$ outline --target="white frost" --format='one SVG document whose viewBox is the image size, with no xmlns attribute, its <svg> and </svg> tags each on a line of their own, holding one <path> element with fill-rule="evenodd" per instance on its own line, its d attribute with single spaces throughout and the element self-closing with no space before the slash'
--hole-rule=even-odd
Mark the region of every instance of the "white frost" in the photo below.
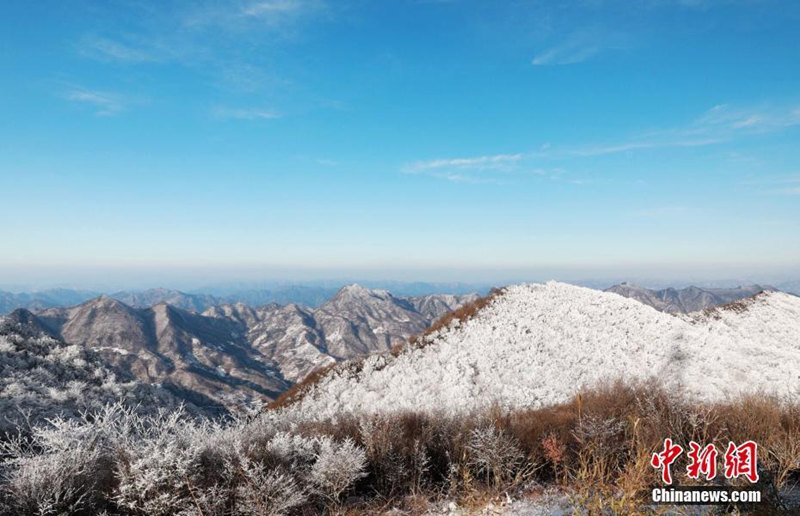
<svg viewBox="0 0 800 516">
<path fill-rule="evenodd" d="M 494 404 L 507 408 L 535 407 L 565 401 L 581 388 L 591 386 L 601 380 L 657 378 L 694 399 L 718 400 L 745 391 L 760 390 L 781 395 L 800 393 L 800 298 L 781 293 L 767 293 L 745 302 L 746 310 L 718 310 L 709 315 L 678 317 L 657 311 L 634 300 L 614 294 L 553 282 L 542 284 L 511 286 L 473 319 L 435 334 L 427 347 L 403 353 L 397 359 L 385 354 L 369 356 L 358 374 L 340 372 L 327 377 L 299 403 L 289 409 L 302 417 L 320 419 L 345 413 L 384 412 L 407 410 L 464 412 Z"/>
</svg>

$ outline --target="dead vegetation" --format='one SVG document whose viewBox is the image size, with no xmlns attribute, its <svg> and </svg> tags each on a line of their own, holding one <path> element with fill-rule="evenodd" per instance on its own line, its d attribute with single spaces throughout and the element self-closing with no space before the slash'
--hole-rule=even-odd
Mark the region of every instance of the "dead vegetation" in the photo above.
<svg viewBox="0 0 800 516">
<path fill-rule="evenodd" d="M 752 439 L 758 443 L 761 478 L 758 487 L 767 499 L 760 509 L 772 514 L 787 510 L 779 493 L 800 478 L 800 403 L 759 394 L 754 394 L 715 404 L 691 404 L 652 381 L 634 384 L 617 381 L 577 394 L 570 402 L 539 409 L 508 412 L 497 409 L 461 417 L 408 413 L 359 418 L 350 417 L 331 422 L 304 423 L 299 430 L 303 435 L 330 435 L 337 439 L 351 438 L 366 449 L 369 473 L 358 489 L 377 493 L 392 507 L 399 507 L 412 513 L 422 500 L 456 499 L 463 507 L 475 507 L 508 494 L 519 496 L 531 485 L 556 485 L 573 494 L 573 503 L 594 513 L 621 514 L 642 514 L 651 488 L 660 484 L 659 474 L 650 464 L 650 456 L 661 448 L 666 437 L 686 447 L 690 441 L 713 445 L 723 451 L 730 440 L 739 443 Z M 699 484 L 685 475 L 685 461 L 672 466 L 676 485 Z M 745 513 L 759 508 L 742 508 Z"/>
<path fill-rule="evenodd" d="M 746 312 L 753 303 L 764 296 L 768 291 L 762 290 L 754 294 L 754 295 L 719 306 L 706 309 L 702 312 L 704 316 L 712 318 L 719 319 L 722 313 L 726 312 L 741 313 Z"/>
<path fill-rule="evenodd" d="M 689 441 L 714 444 L 722 451 L 729 441 L 755 440 L 759 446 L 760 489 L 766 500 L 758 507 L 735 508 L 740 513 L 758 509 L 768 515 L 787 510 L 780 490 L 796 482 L 800 473 L 800 403 L 756 394 L 721 403 L 692 405 L 653 382 L 630 384 L 615 382 L 585 391 L 568 402 L 540 409 L 506 412 L 498 408 L 463 416 L 411 413 L 340 417 L 336 420 L 289 425 L 270 411 L 252 420 L 225 425 L 190 422 L 173 415 L 145 421 L 119 408 L 79 423 L 58 423 L 37 433 L 34 442 L 9 441 L 1 449 L 0 513 L 65 512 L 92 514 L 105 510 L 112 514 L 297 514 L 381 514 L 395 509 L 405 514 L 420 514 L 435 504 L 453 500 L 468 510 L 505 497 L 521 497 L 535 486 L 555 486 L 572 495 L 572 503 L 592 514 L 638 514 L 649 511 L 645 495 L 659 482 L 659 473 L 649 465 L 651 454 L 661 449 L 666 436 L 686 447 Z M 685 456 L 672 469 L 676 485 L 697 484 L 686 476 Z"/>
</svg>

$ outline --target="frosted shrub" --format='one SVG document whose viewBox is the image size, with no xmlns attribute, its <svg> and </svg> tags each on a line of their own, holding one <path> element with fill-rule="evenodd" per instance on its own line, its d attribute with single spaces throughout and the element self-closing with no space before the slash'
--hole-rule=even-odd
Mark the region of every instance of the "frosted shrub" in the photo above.
<svg viewBox="0 0 800 516">
<path fill-rule="evenodd" d="M 189 500 L 187 491 L 190 486 L 187 477 L 190 471 L 191 456 L 175 444 L 165 446 L 157 445 L 138 450 L 134 453 L 129 462 L 119 464 L 119 485 L 116 500 L 121 506 L 146 514 L 161 515 L 173 514 L 188 507 Z"/>
<path fill-rule="evenodd" d="M 29 514 L 64 514 L 97 508 L 104 505 L 103 491 L 111 480 L 112 471 L 109 465 L 110 459 L 103 441 L 93 432 L 86 432 L 87 427 L 74 421 L 56 419 L 51 421 L 49 427 L 36 428 L 28 439 L 19 435 L 0 444 L 0 456 L 6 457 L 2 464 L 4 491 L 14 512 Z"/>
<path fill-rule="evenodd" d="M 237 513 L 249 515 L 272 515 L 279 516 L 285 514 L 291 509 L 306 502 L 306 495 L 291 475 L 278 469 L 269 470 L 262 466 L 243 457 L 237 467 L 240 480 L 236 489 L 237 505 Z M 231 476 L 236 475 L 235 471 L 231 471 Z"/>
<path fill-rule="evenodd" d="M 526 458 L 515 438 L 492 426 L 486 426 L 472 430 L 467 444 L 468 464 L 495 487 L 507 484 L 512 480 L 516 471 Z"/>
<path fill-rule="evenodd" d="M 14 460 L 14 470 L 4 479 L 7 495 L 11 502 L 10 507 L 15 513 L 44 515 L 55 514 L 69 514 L 86 509 L 88 505 L 89 487 L 81 481 L 86 473 L 85 465 L 79 456 L 80 452 L 75 451 L 63 453 L 23 457 Z"/>
<path fill-rule="evenodd" d="M 417 493 L 422 487 L 423 480 L 431 468 L 431 462 L 427 447 L 433 445 L 436 439 L 433 430 L 427 420 L 412 414 L 390 417 L 383 415 L 362 418 L 359 422 L 359 436 L 365 447 L 370 470 L 377 488 L 383 492 L 394 494 L 401 492 Z"/>
<path fill-rule="evenodd" d="M 306 473 L 316 458 L 317 454 L 314 440 L 285 432 L 280 432 L 274 436 L 272 440 L 265 446 L 264 450 L 269 457 L 273 460 L 280 463 L 289 469 L 298 473 Z"/>
<path fill-rule="evenodd" d="M 367 462 L 364 450 L 357 446 L 353 440 L 348 438 L 341 442 L 336 442 L 326 436 L 318 438 L 316 460 L 311 469 L 309 477 L 311 483 L 319 494 L 332 501 L 338 503 L 341 495 L 347 488 L 366 475 L 365 470 Z"/>
<path fill-rule="evenodd" d="M 197 448 L 189 437 L 190 427 L 180 419 L 184 416 L 180 411 L 169 415 L 161 414 L 144 422 L 147 426 L 140 436 L 135 434 L 128 439 L 117 464 L 117 472 L 119 483 L 115 499 L 119 505 L 139 513 L 157 515 L 174 514 L 188 508 L 190 503 L 190 476 L 194 471 L 194 461 Z"/>
</svg>

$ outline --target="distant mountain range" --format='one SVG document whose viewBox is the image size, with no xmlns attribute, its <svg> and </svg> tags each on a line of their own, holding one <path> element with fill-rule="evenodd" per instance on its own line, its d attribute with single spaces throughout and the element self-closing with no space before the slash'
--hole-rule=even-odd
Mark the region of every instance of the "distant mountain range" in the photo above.
<svg viewBox="0 0 800 516">
<path fill-rule="evenodd" d="M 659 290 L 652 290 L 632 284 L 622 283 L 606 289 L 607 292 L 613 292 L 636 300 L 663 312 L 688 314 L 727 304 L 756 294 L 765 291 L 778 291 L 775 287 L 757 285 L 741 286 L 733 288 L 702 288 L 693 286 L 681 289 L 668 288 Z"/>
<path fill-rule="evenodd" d="M 44 332 L 59 345 L 75 345 L 99 356 L 109 368 L 133 377 L 146 384 L 166 385 L 172 393 L 205 410 L 222 410 L 249 405 L 255 400 L 270 401 L 313 370 L 335 362 L 378 351 L 385 351 L 427 328 L 433 320 L 477 296 L 434 295 L 411 297 L 397 297 L 385 291 L 350 284 L 316 309 L 293 304 L 282 305 L 273 303 L 254 308 L 243 303 L 214 305 L 200 312 L 212 299 L 168 290 L 153 290 L 126 298 L 133 306 L 109 296 L 101 296 L 72 307 L 49 308 L 35 313 L 20 308 L 2 320 L 23 320 Z"/>
<path fill-rule="evenodd" d="M 143 290 L 121 291 L 105 294 L 109 297 L 120 301 L 134 308 L 148 308 L 161 303 L 166 303 L 181 309 L 201 312 L 211 307 L 227 304 L 244 303 L 251 306 L 261 306 L 274 302 L 282 304 L 295 303 L 312 307 L 318 306 L 334 295 L 338 289 L 325 287 L 292 286 L 274 290 L 264 290 L 250 289 L 224 295 L 213 295 L 209 293 L 188 293 L 173 289 L 157 288 Z M 53 289 L 30 293 L 15 293 L 0 291 L 0 314 L 9 313 L 18 308 L 24 308 L 33 311 L 37 311 L 49 308 L 73 306 L 100 296 L 102 292 L 65 289 Z"/>
<path fill-rule="evenodd" d="M 225 288 L 221 287 L 212 287 L 194 292 L 186 292 L 174 289 L 160 288 L 106 292 L 66 289 L 52 289 L 34 292 L 14 293 L 0 290 L 0 315 L 9 313 L 18 308 L 37 311 L 49 308 L 74 306 L 105 294 L 134 308 L 148 308 L 163 302 L 185 310 L 201 312 L 215 306 L 241 303 L 253 307 L 260 307 L 271 303 L 284 304 L 295 304 L 313 308 L 320 306 L 334 296 L 343 285 L 280 285 L 269 288 L 256 288 L 240 285 Z M 488 291 L 488 286 L 468 285 L 457 283 L 429 283 L 376 282 L 368 284 L 371 288 L 391 290 L 396 296 L 415 297 L 446 292 L 463 295 L 475 292 Z"/>
</svg>

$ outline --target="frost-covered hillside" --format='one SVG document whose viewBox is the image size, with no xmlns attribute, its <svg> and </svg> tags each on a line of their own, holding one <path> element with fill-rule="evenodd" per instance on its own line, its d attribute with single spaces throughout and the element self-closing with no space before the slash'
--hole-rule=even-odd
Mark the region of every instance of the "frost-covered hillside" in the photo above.
<svg viewBox="0 0 800 516">
<path fill-rule="evenodd" d="M 154 412 L 158 407 L 173 411 L 182 401 L 165 389 L 135 381 L 133 377 L 103 361 L 97 353 L 76 345 L 68 345 L 51 335 L 30 312 L 20 309 L 7 316 L 0 317 L 0 438 L 7 432 L 26 431 L 28 425 L 42 424 L 45 420 L 59 416 L 67 418 L 77 417 L 83 411 L 96 411 L 110 403 L 120 402 L 142 413 Z M 198 413 L 197 407 L 188 407 L 192 413 Z"/>
<path fill-rule="evenodd" d="M 506 408 L 534 407 L 564 401 L 583 387 L 589 387 L 601 380 L 659 378 L 669 386 L 692 397 L 713 400 L 745 391 L 763 390 L 780 394 L 796 393 L 800 384 L 800 298 L 774 291 L 690 317 L 670 315 L 618 295 L 555 282 L 542 284 L 511 286 L 472 319 L 428 335 L 424 348 L 408 350 L 396 358 L 382 353 L 334 370 L 289 410 L 305 417 L 326 418 L 349 412 L 386 412 L 408 410 L 463 412 L 496 404 Z"/>
</svg>

